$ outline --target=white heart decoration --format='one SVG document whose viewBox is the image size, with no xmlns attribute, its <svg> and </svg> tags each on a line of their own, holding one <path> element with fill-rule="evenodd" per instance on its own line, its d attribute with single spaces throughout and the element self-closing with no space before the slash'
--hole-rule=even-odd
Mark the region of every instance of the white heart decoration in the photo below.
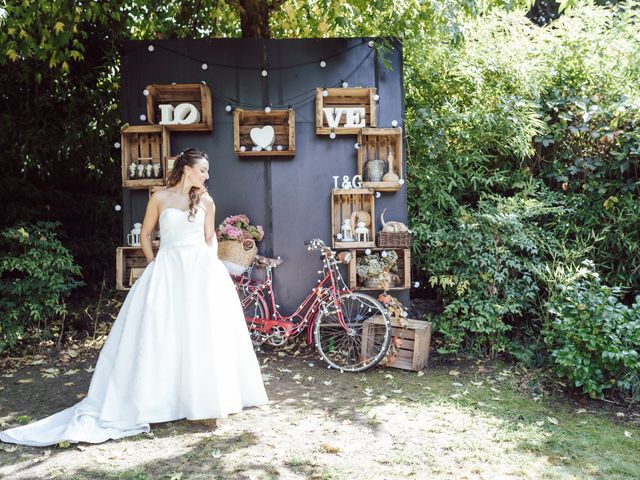
<svg viewBox="0 0 640 480">
<path fill-rule="evenodd" d="M 264 149 L 269 146 L 272 146 L 275 140 L 275 132 L 273 127 L 269 125 L 260 128 L 256 127 L 256 128 L 251 129 L 250 134 L 251 139 L 255 145 Z"/>
</svg>

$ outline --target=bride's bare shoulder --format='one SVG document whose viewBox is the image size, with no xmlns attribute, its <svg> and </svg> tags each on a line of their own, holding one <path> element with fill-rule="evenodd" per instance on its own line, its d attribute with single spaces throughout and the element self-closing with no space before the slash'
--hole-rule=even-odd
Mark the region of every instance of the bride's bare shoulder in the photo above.
<svg viewBox="0 0 640 480">
<path fill-rule="evenodd" d="M 206 192 L 201 196 L 201 198 L 205 206 L 210 207 L 214 207 L 215 209 L 215 204 L 213 198 L 208 194 L 210 193 Z"/>
</svg>

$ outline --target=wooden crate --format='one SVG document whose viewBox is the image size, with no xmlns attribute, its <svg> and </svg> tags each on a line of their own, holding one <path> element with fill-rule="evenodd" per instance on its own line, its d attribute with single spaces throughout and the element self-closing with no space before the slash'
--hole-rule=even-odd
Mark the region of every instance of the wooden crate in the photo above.
<svg viewBox="0 0 640 480">
<path fill-rule="evenodd" d="M 411 319 L 406 319 L 407 325 L 403 327 L 398 319 L 392 318 L 392 345 L 386 366 L 394 368 L 416 371 L 422 370 L 428 364 L 432 323 L 424 321 Z M 363 327 L 362 354 L 370 356 L 368 350 L 374 342 L 378 342 L 377 337 L 383 338 L 384 330 L 384 320 L 379 314 L 365 321 Z"/>
<path fill-rule="evenodd" d="M 398 268 L 396 273 L 400 279 L 399 284 L 394 287 L 391 287 L 387 290 L 402 290 L 411 288 L 411 250 L 407 248 L 406 249 L 392 248 L 370 248 L 372 254 L 384 251 L 395 251 L 398 256 Z M 356 271 L 357 259 L 365 255 L 367 251 L 359 249 L 354 249 L 350 251 L 352 252 L 351 260 L 348 266 L 349 288 L 352 290 L 357 290 L 380 291 L 380 288 L 376 288 L 366 287 L 359 282 Z"/>
<path fill-rule="evenodd" d="M 376 104 L 374 97 L 376 93 L 376 88 L 318 88 L 316 91 L 316 134 L 321 135 L 328 135 L 333 132 L 338 135 L 353 135 L 358 133 L 362 127 L 345 127 L 346 118 L 343 114 L 337 128 L 333 128 L 329 127 L 324 109 L 327 108 L 364 108 L 365 112 L 365 127 L 374 127 L 377 125 Z M 323 96 L 324 89 L 328 92 L 328 96 Z"/>
<path fill-rule="evenodd" d="M 119 290 L 129 290 L 133 282 L 131 280 L 135 280 L 142 272 L 147 265 L 146 259 L 142 251 L 141 247 L 135 246 L 127 246 L 125 247 L 117 247 L 116 252 L 116 288 Z M 154 253 L 157 253 L 158 247 L 153 246 Z"/>
<path fill-rule="evenodd" d="M 402 141 L 402 129 L 398 128 L 363 128 L 358 134 L 358 174 L 363 175 L 365 165 L 368 160 L 377 159 L 385 160 L 388 163 L 389 171 L 396 174 L 402 182 L 396 181 L 382 181 L 378 182 L 364 181 L 364 176 L 362 186 L 372 188 L 377 191 L 395 191 L 400 189 L 404 181 L 403 176 Z"/>
<path fill-rule="evenodd" d="M 375 247 L 375 218 L 374 193 L 372 189 L 364 188 L 355 188 L 351 189 L 333 189 L 331 199 L 332 233 L 332 242 L 333 248 L 358 248 Z M 362 210 L 369 213 L 371 217 L 371 222 L 369 226 L 369 241 L 365 242 L 347 241 L 338 240 L 337 235 L 341 233 L 341 229 L 344 219 L 352 219 L 353 213 Z M 354 233 L 357 225 L 352 225 Z"/>
<path fill-rule="evenodd" d="M 277 110 L 273 110 L 267 113 L 262 110 L 250 110 L 236 109 L 234 112 L 234 152 L 239 156 L 249 157 L 254 156 L 294 156 L 296 151 L 295 138 L 295 113 L 293 109 Z M 275 132 L 275 140 L 271 150 L 251 151 L 255 146 L 250 135 L 251 130 L 255 128 L 260 128 L 271 125 Z M 282 146 L 282 150 L 277 150 L 277 146 Z M 240 148 L 244 146 L 244 151 Z"/>
<path fill-rule="evenodd" d="M 167 158 L 170 146 L 168 130 L 160 125 L 146 125 L 141 126 L 125 126 L 121 131 L 122 179 L 122 185 L 127 188 L 136 189 L 148 188 L 152 186 L 164 186 L 167 173 Z M 137 172 L 135 177 L 131 178 L 129 168 L 133 161 L 137 164 L 141 162 L 145 165 L 150 161 L 154 164 L 160 164 L 162 169 L 161 176 L 157 178 L 137 178 Z"/>
<path fill-rule="evenodd" d="M 201 83 L 195 84 L 158 84 L 148 85 L 145 89 L 149 92 L 147 96 L 147 119 L 150 124 L 159 124 L 161 117 L 159 105 L 164 104 L 170 104 L 174 107 L 182 103 L 189 103 L 195 106 L 198 110 L 200 114 L 200 122 L 193 124 L 167 124 L 166 126 L 169 130 L 176 131 L 212 131 L 213 127 L 212 102 L 212 97 L 211 92 L 208 86 Z"/>
</svg>

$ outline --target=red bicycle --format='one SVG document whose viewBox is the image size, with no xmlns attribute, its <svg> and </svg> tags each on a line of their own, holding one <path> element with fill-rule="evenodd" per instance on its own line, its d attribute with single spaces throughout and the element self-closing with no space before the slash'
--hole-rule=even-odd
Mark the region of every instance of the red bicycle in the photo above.
<svg viewBox="0 0 640 480">
<path fill-rule="evenodd" d="M 339 269 L 339 263 L 349 263 L 351 254 L 347 252 L 336 253 L 318 238 L 305 242 L 309 250 L 320 250 L 324 269 L 318 272 L 322 277 L 292 315 L 286 316 L 280 314 L 273 287 L 273 270 L 284 261 L 256 255 L 253 266 L 265 269 L 264 281 L 252 279 L 251 273 L 233 277 L 241 302 L 251 337 L 255 345 L 267 344 L 274 346 L 280 346 L 307 328 L 307 343 L 313 343 L 321 357 L 330 367 L 349 372 L 359 372 L 374 367 L 385 357 L 391 341 L 391 322 L 384 307 L 374 298 L 366 294 L 350 291 L 343 279 Z M 366 338 L 362 337 L 366 325 Z"/>
</svg>

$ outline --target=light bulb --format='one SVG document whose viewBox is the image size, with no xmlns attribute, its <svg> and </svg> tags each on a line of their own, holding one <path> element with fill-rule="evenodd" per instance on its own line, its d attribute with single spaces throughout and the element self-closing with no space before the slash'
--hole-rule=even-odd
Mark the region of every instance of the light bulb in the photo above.
<svg viewBox="0 0 640 480">
<path fill-rule="evenodd" d="M 367 255 L 370 255 L 372 253 L 370 249 L 367 248 L 365 251 L 366 256 Z"/>
<path fill-rule="evenodd" d="M 413 287 L 415 288 L 419 288 L 420 286 L 420 282 L 417 281 L 413 283 Z"/>
<path fill-rule="evenodd" d="M 384 249 L 381 253 L 381 255 L 384 259 L 385 258 L 388 256 L 388 252 L 385 250 Z"/>
<path fill-rule="evenodd" d="M 264 149 L 267 151 L 272 151 L 272 146 L 268 146 Z"/>
<path fill-rule="evenodd" d="M 398 182 L 398 184 L 403 185 L 405 183 L 404 179 L 399 179 Z"/>
<path fill-rule="evenodd" d="M 360 148 L 359 142 L 358 144 L 357 141 L 354 145 L 354 147 L 356 150 Z"/>
<path fill-rule="evenodd" d="M 122 146 L 121 145 L 119 142 L 115 142 L 114 145 L 115 148 L 118 149 Z"/>
<path fill-rule="evenodd" d="M 120 212 L 122 208 L 121 205 L 117 204 L 114 207 L 115 211 L 119 212 L 119 210 Z"/>
<path fill-rule="evenodd" d="M 322 60 L 320 62 L 320 66 L 321 68 L 325 68 L 327 64 L 326 65 L 326 61 Z"/>
<path fill-rule="evenodd" d="M 374 98 L 375 101 L 379 101 L 380 97 L 378 94 L 375 94 L 373 98 Z"/>
<path fill-rule="evenodd" d="M 149 45 L 148 47 L 148 51 L 151 52 L 153 52 L 155 48 L 154 47 L 153 45 Z"/>
<path fill-rule="evenodd" d="M 141 114 L 139 118 L 140 118 L 141 121 L 146 121 L 147 118 L 145 114 Z"/>
<path fill-rule="evenodd" d="M 393 120 L 391 123 L 392 127 L 397 127 L 398 124 L 397 120 Z"/>
<path fill-rule="evenodd" d="M 371 40 L 368 42 L 368 46 L 371 48 L 373 48 L 374 44 L 374 42 L 375 41 Z"/>
<path fill-rule="evenodd" d="M 267 108 L 266 106 L 264 110 L 265 112 L 266 113 L 270 113 L 271 111 L 271 109 L 268 105 Z"/>
<path fill-rule="evenodd" d="M 149 94 L 149 90 L 148 89 L 144 89 L 143 91 L 143 95 L 146 96 L 150 95 Z"/>
<path fill-rule="evenodd" d="M 226 105 L 225 109 L 227 112 L 231 112 L 232 110 L 232 106 L 230 105 Z"/>
<path fill-rule="evenodd" d="M 322 96 L 325 97 L 327 97 L 329 94 L 328 90 L 324 89 L 322 92 Z"/>
<path fill-rule="evenodd" d="M 347 81 L 343 81 L 342 83 L 342 87 L 345 88 L 347 88 L 349 85 Z"/>
<path fill-rule="evenodd" d="M 208 68 L 208 67 L 207 63 L 203 63 L 201 66 L 202 70 L 207 70 Z"/>
<path fill-rule="evenodd" d="M 331 132 L 329 135 L 329 136 L 331 139 L 335 139 L 336 138 L 336 134 L 335 132 Z"/>
<path fill-rule="evenodd" d="M 262 77 L 267 77 L 268 75 L 268 73 L 266 69 L 263 69 L 261 72 Z"/>
<path fill-rule="evenodd" d="M 375 192 L 375 198 L 379 198 L 381 197 L 381 193 L 379 192 Z"/>
<path fill-rule="evenodd" d="M 282 151 L 283 150 L 283 146 L 281 145 L 277 145 L 276 149 L 279 151 Z"/>
<path fill-rule="evenodd" d="M 246 151 L 246 147 L 244 146 L 240 146 L 240 150 L 241 152 L 245 152 Z"/>
</svg>

